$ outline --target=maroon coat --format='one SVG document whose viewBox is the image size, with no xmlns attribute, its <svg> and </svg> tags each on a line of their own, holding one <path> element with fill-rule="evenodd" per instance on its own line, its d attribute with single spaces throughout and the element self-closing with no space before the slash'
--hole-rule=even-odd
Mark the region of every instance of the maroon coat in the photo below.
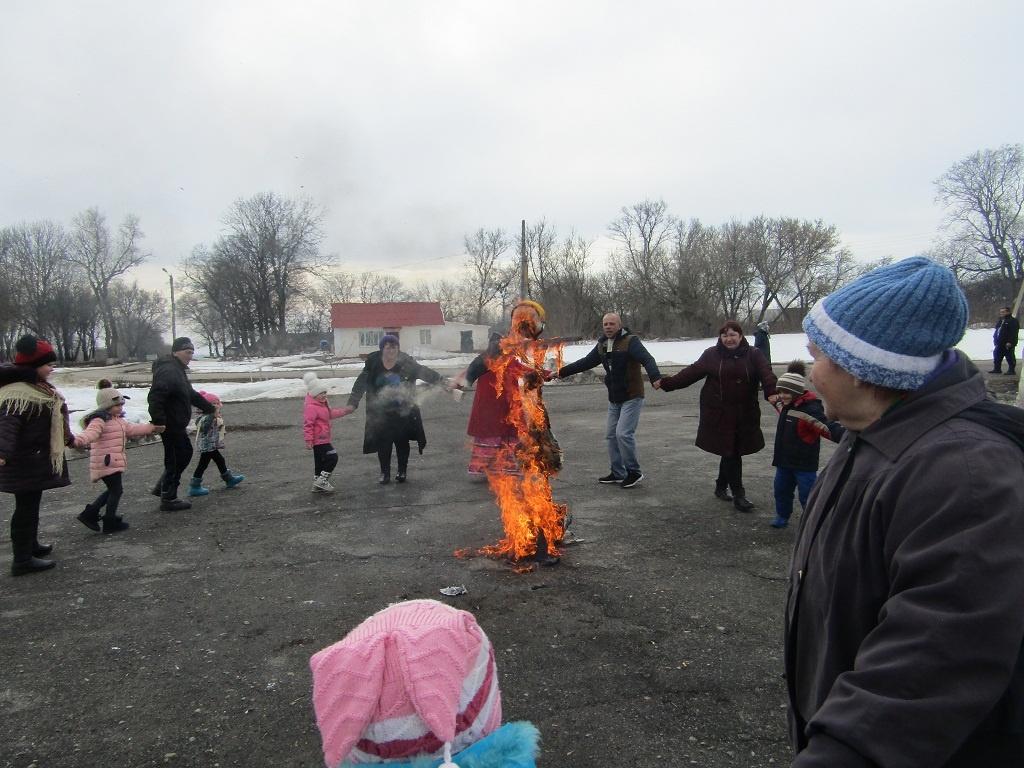
<svg viewBox="0 0 1024 768">
<path fill-rule="evenodd" d="M 12 413 L 5 408 L 0 410 L 0 457 L 4 458 L 6 463 L 0 467 L 0 492 L 13 494 L 50 489 L 70 485 L 67 464 L 63 463 L 60 473 L 54 472 L 50 457 L 50 434 L 51 412 L 49 408 L 42 408 L 24 413 Z M 65 445 L 70 445 L 74 440 L 69 424 L 66 404 L 62 402 L 61 409 L 63 418 Z M 36 383 L 39 388 L 52 389 L 49 384 Z"/>
<path fill-rule="evenodd" d="M 700 394 L 700 420 L 695 444 L 703 450 L 721 456 L 741 456 L 758 452 L 766 445 L 760 427 L 760 410 L 758 400 L 758 383 L 763 385 L 765 398 L 775 393 L 776 378 L 763 354 L 751 346 L 743 339 L 735 351 L 729 351 L 720 342 L 706 350 L 696 362 L 674 375 L 661 380 L 661 388 L 667 391 L 684 388 L 702 379 L 706 379 Z"/>
</svg>

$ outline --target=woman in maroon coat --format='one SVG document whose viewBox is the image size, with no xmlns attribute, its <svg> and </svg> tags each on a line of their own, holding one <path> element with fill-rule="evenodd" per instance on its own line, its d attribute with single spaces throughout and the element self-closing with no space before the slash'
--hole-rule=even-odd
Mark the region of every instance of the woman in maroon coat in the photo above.
<svg viewBox="0 0 1024 768">
<path fill-rule="evenodd" d="M 760 410 L 758 402 L 759 383 L 763 388 L 766 399 L 774 399 L 776 378 L 763 354 L 745 340 L 741 324 L 729 319 L 720 327 L 718 344 L 707 349 L 696 362 L 673 376 L 662 379 L 662 389 L 666 391 L 684 388 L 702 379 L 706 379 L 700 394 L 700 417 L 696 445 L 703 450 L 721 456 L 715 495 L 722 500 L 731 500 L 739 511 L 748 512 L 755 506 L 746 498 L 742 480 L 742 456 L 758 452 L 766 445 L 760 427 Z"/>
<path fill-rule="evenodd" d="M 11 541 L 14 558 L 11 569 L 12 575 L 18 576 L 52 568 L 55 562 L 43 558 L 53 547 L 38 541 L 39 508 L 43 490 L 70 485 L 63 448 L 74 443 L 63 398 L 48 381 L 57 357 L 48 341 L 25 335 L 16 344 L 15 368 L 0 376 L 0 434 L 0 492 L 15 495 L 15 507 L 10 523 Z"/>
</svg>

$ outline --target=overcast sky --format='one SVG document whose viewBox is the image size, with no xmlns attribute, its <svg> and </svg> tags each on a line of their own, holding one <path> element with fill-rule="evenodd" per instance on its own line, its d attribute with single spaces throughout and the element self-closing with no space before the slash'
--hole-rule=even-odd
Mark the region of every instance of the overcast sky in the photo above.
<svg viewBox="0 0 1024 768">
<path fill-rule="evenodd" d="M 1021 85 L 1024 2 L 875 2 L 871 1 L 634 2 L 371 2 L 97 2 L 29 0 L 4 3 L 0 26 L 0 226 L 48 218 L 68 224 L 76 212 L 97 205 L 114 225 L 129 211 L 139 216 L 153 259 L 138 275 L 151 288 L 197 244 L 214 241 L 231 201 L 265 191 L 310 197 L 326 209 L 324 249 L 350 269 L 388 269 L 408 283 L 460 265 L 464 235 L 481 227 L 518 231 L 519 221 L 546 217 L 564 236 L 571 228 L 606 249 L 607 226 L 622 206 L 648 198 L 665 200 L 673 214 L 711 224 L 763 214 L 822 220 L 837 225 L 857 257 L 906 256 L 928 249 L 941 220 L 932 182 L 952 164 L 976 150 L 1024 141 Z"/>
</svg>

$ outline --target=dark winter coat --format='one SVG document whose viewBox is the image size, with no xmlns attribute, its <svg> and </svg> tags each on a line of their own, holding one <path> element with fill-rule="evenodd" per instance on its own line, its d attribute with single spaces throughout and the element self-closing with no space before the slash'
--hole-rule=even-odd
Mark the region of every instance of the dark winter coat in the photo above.
<svg viewBox="0 0 1024 768">
<path fill-rule="evenodd" d="M 389 370 L 384 368 L 382 353 L 378 351 L 368 355 L 363 370 L 354 382 L 348 405 L 356 409 L 365 391 L 367 402 L 366 420 L 364 434 L 363 453 L 375 453 L 397 441 L 417 441 L 420 454 L 427 444 L 420 410 L 416 402 L 415 380 L 422 380 L 432 384 L 439 384 L 444 379 L 439 373 L 418 363 L 405 353 L 399 352 L 395 366 Z"/>
<path fill-rule="evenodd" d="M 996 347 L 1004 347 L 1009 344 L 1015 347 L 1018 343 L 1019 329 L 1019 322 L 1011 315 L 999 318 L 995 327 L 993 336 Z"/>
<path fill-rule="evenodd" d="M 44 490 L 70 485 L 66 461 L 61 460 L 61 471 L 55 471 L 50 454 L 50 436 L 53 410 L 49 407 L 30 407 L 19 412 L 6 405 L 0 405 L 0 456 L 6 463 L 0 467 L 0 492 L 13 494 Z M 23 371 L 5 371 L 0 379 L 12 383 L 19 380 L 24 383 L 32 382 L 32 386 L 47 394 L 56 392 L 47 384 L 40 383 L 35 369 L 18 367 Z M 74 440 L 69 423 L 67 406 L 60 398 L 60 407 L 63 420 L 64 445 L 72 445 Z M 4 393 L 6 386 L 0 389 L 0 393 Z M 30 378 L 25 371 L 31 371 Z"/>
<path fill-rule="evenodd" d="M 822 437 L 838 443 L 846 429 L 836 421 L 827 422 L 823 405 L 813 392 L 805 391 L 802 395 L 793 400 L 791 404 L 781 409 L 775 436 L 773 461 L 771 465 L 799 471 L 816 472 L 818 468 L 820 452 L 820 441 Z"/>
<path fill-rule="evenodd" d="M 204 413 L 215 413 L 215 407 L 193 389 L 187 377 L 187 366 L 172 354 L 154 361 L 152 368 L 153 374 L 152 384 L 148 396 L 148 405 L 152 423 L 156 425 L 166 425 L 166 433 L 184 435 L 191 420 L 193 406 Z"/>
<path fill-rule="evenodd" d="M 585 357 L 561 368 L 558 372 L 558 378 L 564 378 L 600 365 L 604 368 L 609 403 L 622 403 L 645 395 L 641 370 L 641 366 L 645 369 L 651 382 L 661 379 L 661 374 L 653 357 L 644 346 L 641 340 L 626 328 L 621 328 L 617 335 L 610 340 L 603 336 L 599 337 L 593 350 Z M 612 341 L 612 349 L 608 350 L 608 341 Z"/>
<path fill-rule="evenodd" d="M 770 332 L 758 327 L 753 334 L 754 340 L 754 347 L 762 353 L 771 366 Z"/>
<path fill-rule="evenodd" d="M 964 356 L 951 352 L 951 366 L 865 430 L 846 434 L 812 492 L 800 526 L 791 564 L 786 614 L 785 667 L 790 707 L 791 739 L 797 752 L 793 767 L 902 766 L 973 768 L 1022 765 L 1024 758 L 1024 520 L 1020 499 L 1024 481 L 1024 450 L 1005 434 L 1012 429 L 1024 444 L 1024 412 L 1007 406 L 997 432 L 970 416 L 986 398 L 984 378 Z"/>
<path fill-rule="evenodd" d="M 684 388 L 700 380 L 705 379 L 700 395 L 700 420 L 695 444 L 701 449 L 720 456 L 743 456 L 761 451 L 765 444 L 760 425 L 760 410 L 758 400 L 758 384 L 763 385 L 765 398 L 775 393 L 776 378 L 763 355 L 742 339 L 736 350 L 730 351 L 720 342 L 706 350 L 696 362 L 670 377 L 661 379 L 661 388 L 667 391 Z"/>
</svg>

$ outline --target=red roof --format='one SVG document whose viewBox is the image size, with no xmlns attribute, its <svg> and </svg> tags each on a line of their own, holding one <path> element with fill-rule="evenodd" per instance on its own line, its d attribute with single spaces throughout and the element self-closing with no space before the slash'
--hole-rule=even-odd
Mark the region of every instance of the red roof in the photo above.
<svg viewBox="0 0 1024 768">
<path fill-rule="evenodd" d="M 393 302 L 391 303 L 333 303 L 331 309 L 331 328 L 370 329 L 400 328 L 408 326 L 434 326 L 445 325 L 439 302 Z"/>
</svg>

